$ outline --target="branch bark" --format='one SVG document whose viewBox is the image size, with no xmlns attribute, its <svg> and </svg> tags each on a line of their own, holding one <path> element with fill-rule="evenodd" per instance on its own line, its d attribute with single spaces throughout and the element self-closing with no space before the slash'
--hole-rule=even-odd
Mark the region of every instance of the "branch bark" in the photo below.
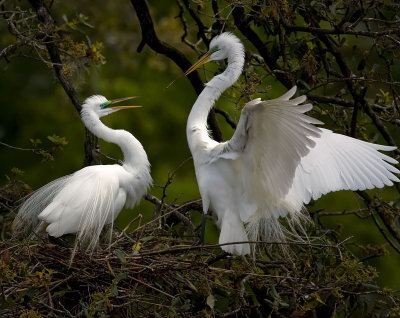
<svg viewBox="0 0 400 318">
<path fill-rule="evenodd" d="M 250 20 L 246 16 L 245 11 L 243 7 L 235 6 L 232 12 L 235 24 L 243 35 L 255 46 L 267 65 L 270 70 L 275 70 L 279 68 L 275 60 L 272 59 L 269 51 L 267 47 L 260 38 L 257 34 L 250 26 Z M 277 79 L 288 89 L 292 87 L 294 78 L 290 78 L 288 74 L 283 72 L 274 72 Z"/>
<path fill-rule="evenodd" d="M 37 13 L 38 19 L 43 25 L 46 32 L 43 42 L 44 42 L 52 64 L 52 66 L 59 81 L 72 103 L 78 113 L 81 111 L 81 102 L 76 91 L 71 83 L 62 71 L 62 61 L 58 47 L 54 41 L 55 23 L 50 13 L 43 0 L 29 0 L 31 5 Z M 85 128 L 85 141 L 84 145 L 85 153 L 84 165 L 89 165 L 93 163 L 100 163 L 100 161 L 95 150 L 97 146 L 98 138 Z"/>
<path fill-rule="evenodd" d="M 347 87 L 354 101 L 353 112 L 351 123 L 350 135 L 354 137 L 355 133 L 358 109 L 364 111 L 370 118 L 378 130 L 389 145 L 395 145 L 395 141 L 389 133 L 384 125 L 365 100 L 366 88 L 357 87 L 351 79 L 345 81 Z M 334 46 L 331 38 L 326 33 L 319 33 L 318 38 L 326 47 L 330 53 L 334 56 L 336 62 L 342 74 L 346 78 L 351 78 L 351 71 L 340 51 Z M 392 219 L 388 217 L 384 210 L 380 207 L 374 205 L 376 211 L 386 227 L 396 240 L 400 243 L 400 233 Z M 306 10 L 299 11 L 304 18 L 304 19 L 310 23 L 315 28 L 319 25 L 310 14 Z M 362 197 L 368 206 L 371 206 L 372 201 L 365 192 L 359 192 L 357 193 L 362 193 L 361 197 Z M 398 183 L 396 183 L 396 188 L 400 194 L 400 187 Z"/>
<path fill-rule="evenodd" d="M 155 31 L 153 21 L 149 11 L 149 9 L 145 0 L 130 0 L 133 6 L 137 15 L 142 31 L 142 40 L 138 47 L 137 51 L 141 52 L 146 43 L 152 50 L 165 56 L 171 60 L 184 72 L 191 66 L 191 64 L 184 54 L 175 48 L 159 39 Z M 217 121 L 214 111 L 211 109 L 208 119 L 208 123 L 214 138 L 217 141 L 222 141 L 222 134 Z M 199 95 L 203 89 L 203 84 L 199 76 L 198 72 L 193 72 L 188 77 L 197 94 Z"/>
<path fill-rule="evenodd" d="M 301 26 L 285 24 L 284 27 L 289 31 L 303 32 L 310 33 L 318 35 L 341 35 L 345 34 L 348 35 L 363 36 L 376 38 L 382 36 L 394 34 L 398 34 L 398 30 L 392 29 L 387 30 L 378 32 L 366 31 L 356 31 L 344 28 L 340 29 L 328 29 L 317 27 Z"/>
<path fill-rule="evenodd" d="M 150 194 L 146 194 L 145 199 L 146 200 L 154 204 L 156 208 L 163 208 L 168 212 L 172 211 L 173 216 L 186 225 L 190 229 L 193 234 L 196 229 L 192 222 L 191 222 L 189 218 L 184 215 L 185 212 L 192 210 L 202 211 L 201 203 L 197 201 L 188 202 L 178 205 L 169 205 L 162 201 L 156 197 Z M 181 210 L 182 212 L 178 211 Z"/>
<path fill-rule="evenodd" d="M 392 236 L 396 239 L 399 244 L 400 240 L 400 230 L 396 223 L 396 218 L 393 212 L 388 208 L 383 205 L 377 200 L 372 198 L 364 191 L 356 191 L 362 198 L 367 205 L 368 209 L 376 211 L 382 221 L 384 222 L 385 226 L 389 231 Z M 380 230 L 385 237 L 385 238 L 389 243 L 396 251 L 400 253 L 400 248 L 393 243 L 386 235 L 382 228 Z M 374 219 L 375 223 L 378 221 Z M 379 228 L 379 223 L 377 225 Z"/>
</svg>

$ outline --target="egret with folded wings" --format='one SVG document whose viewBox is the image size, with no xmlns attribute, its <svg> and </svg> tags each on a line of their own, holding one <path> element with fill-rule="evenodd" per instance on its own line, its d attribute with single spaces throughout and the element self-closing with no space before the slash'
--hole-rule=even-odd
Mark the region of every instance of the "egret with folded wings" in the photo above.
<svg viewBox="0 0 400 318">
<path fill-rule="evenodd" d="M 88 166 L 70 175 L 59 178 L 45 185 L 33 193 L 21 206 L 13 223 L 13 230 L 15 234 L 25 234 L 30 228 L 39 233 L 43 228 L 51 237 L 59 237 L 65 234 L 77 234 L 77 242 L 83 243 L 87 250 L 92 251 L 97 247 L 100 235 L 106 224 L 112 224 L 124 207 L 131 208 L 138 204 L 153 182 L 150 173 L 150 164 L 142 144 L 130 133 L 124 130 L 113 130 L 102 123 L 100 118 L 120 110 L 141 107 L 139 106 L 119 106 L 114 104 L 134 98 L 130 97 L 112 100 L 108 100 L 103 96 L 95 95 L 86 99 L 82 105 L 81 116 L 86 127 L 96 136 L 108 142 L 117 144 L 121 149 L 124 155 L 124 160 L 121 164 Z"/>
</svg>

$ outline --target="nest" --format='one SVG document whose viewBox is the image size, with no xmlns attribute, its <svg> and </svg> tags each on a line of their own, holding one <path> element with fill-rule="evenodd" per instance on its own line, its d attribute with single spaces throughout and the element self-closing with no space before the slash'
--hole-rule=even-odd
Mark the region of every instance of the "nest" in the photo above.
<svg viewBox="0 0 400 318">
<path fill-rule="evenodd" d="M 358 302 L 385 304 L 386 313 L 396 307 L 399 301 L 395 297 L 385 298 L 380 289 L 370 284 L 376 276 L 374 269 L 365 266 L 350 254 L 342 244 L 320 239 L 305 243 L 293 243 L 293 258 L 279 256 L 279 249 L 262 250 L 251 257 L 236 257 L 223 252 L 219 245 L 196 245 L 197 240 L 173 226 L 164 226 L 164 231 L 152 222 L 130 233 L 124 231 L 115 233 L 111 243 L 105 244 L 91 254 L 78 250 L 74 255 L 74 245 L 48 239 L 39 242 L 27 241 L 19 242 L 10 240 L 1 243 L 0 280 L 1 284 L 0 317 L 7 317 L 177 317 L 203 317 L 207 316 L 228 317 L 248 317 L 272 315 L 279 317 L 309 317 L 313 312 L 319 314 L 328 308 L 345 311 Z M 377 297 L 373 302 L 370 298 L 371 294 Z"/>
</svg>

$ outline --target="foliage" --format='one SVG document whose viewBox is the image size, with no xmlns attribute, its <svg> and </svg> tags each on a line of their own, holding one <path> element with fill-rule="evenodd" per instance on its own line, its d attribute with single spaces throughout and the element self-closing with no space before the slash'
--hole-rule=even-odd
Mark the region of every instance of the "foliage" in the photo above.
<svg viewBox="0 0 400 318">
<path fill-rule="evenodd" d="M 4 58 L 11 59 L 20 54 L 22 50 L 32 56 L 32 58 L 38 58 L 50 68 L 52 68 L 54 63 L 47 49 L 49 41 L 47 37 L 51 37 L 51 43 L 59 43 L 60 57 L 63 60 L 62 71 L 63 75 L 71 76 L 76 72 L 80 72 L 89 66 L 101 64 L 105 62 L 105 58 L 101 53 L 102 43 L 98 42 L 92 43 L 85 43 L 85 41 L 76 41 L 70 36 L 71 31 L 92 27 L 88 22 L 88 17 L 81 14 L 70 21 L 64 16 L 64 22 L 52 30 L 49 25 L 40 22 L 36 13 L 32 8 L 28 7 L 24 8 L 16 4 L 11 6 L 12 10 L 4 10 L 2 13 L 3 17 L 7 22 L 10 32 L 14 38 L 8 38 L 4 43 L 6 47 L 1 53 Z"/>
</svg>

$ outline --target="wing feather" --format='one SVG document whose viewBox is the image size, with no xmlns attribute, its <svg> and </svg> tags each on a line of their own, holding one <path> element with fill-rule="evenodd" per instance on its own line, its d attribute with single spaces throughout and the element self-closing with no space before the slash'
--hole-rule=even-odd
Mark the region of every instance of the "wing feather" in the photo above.
<svg viewBox="0 0 400 318">
<path fill-rule="evenodd" d="M 63 177 L 56 179 L 35 191 L 24 198 L 24 203 L 20 207 L 17 215 L 13 222 L 12 227 L 12 232 L 16 235 L 22 235 L 31 230 L 37 228 L 40 221 L 37 216 L 43 211 L 43 209 L 51 203 L 54 198 L 64 186 L 68 183 L 70 179 L 73 175 L 68 175 Z"/>
<path fill-rule="evenodd" d="M 120 190 L 119 177 L 120 173 L 124 173 L 123 169 L 118 165 L 108 165 L 106 166 L 95 166 L 87 167 L 75 173 L 61 191 L 57 194 L 49 205 L 38 215 L 38 219 L 42 220 L 49 224 L 46 230 L 51 236 L 57 237 L 71 233 L 77 233 L 78 240 L 88 243 L 88 248 L 93 249 L 97 244 L 101 232 L 105 225 L 113 222 L 116 215 L 122 208 L 125 202 L 126 194 L 121 197 Z"/>
<path fill-rule="evenodd" d="M 242 153 L 241 176 L 241 182 L 244 189 L 252 189 L 246 192 L 248 202 L 256 202 L 260 205 L 275 204 L 287 194 L 292 184 L 296 169 L 302 157 L 306 156 L 315 145 L 315 138 L 320 137 L 320 130 L 312 124 L 322 124 L 321 122 L 304 114 L 312 108 L 312 104 L 303 104 L 306 100 L 305 95 L 290 99 L 296 92 L 295 86 L 283 95 L 276 99 L 267 101 L 255 100 L 246 104 L 242 111 L 241 117 L 233 137 L 221 147 L 215 150 L 214 156 L 221 159 L 223 154 L 227 159 L 227 153 Z"/>
<path fill-rule="evenodd" d="M 391 164 L 398 164 L 398 161 L 378 151 L 391 151 L 397 148 L 395 147 L 379 145 L 370 143 L 349 137 L 344 135 L 336 134 L 329 130 L 325 129 L 321 129 L 321 134 L 320 138 L 313 138 L 317 144 L 307 155 L 302 158 L 296 170 L 295 177 L 291 188 L 285 199 L 297 206 L 307 203 L 312 199 L 316 199 L 329 192 L 341 190 L 363 190 L 375 188 L 381 188 L 386 185 L 390 186 L 393 185 L 393 181 L 398 182 L 400 181 L 396 174 L 400 173 L 398 169 Z"/>
<path fill-rule="evenodd" d="M 127 173 L 120 165 L 103 165 L 86 167 L 72 174 L 53 181 L 34 192 L 22 205 L 13 224 L 13 230 L 15 234 L 24 234 L 31 228 L 41 229 L 43 223 L 47 223 L 46 231 L 52 236 L 57 237 L 67 234 L 77 233 L 78 242 L 84 242 L 88 249 L 93 250 L 97 244 L 102 230 L 106 224 L 112 223 L 125 204 L 128 190 L 121 186 L 120 180 L 124 180 Z"/>
</svg>

